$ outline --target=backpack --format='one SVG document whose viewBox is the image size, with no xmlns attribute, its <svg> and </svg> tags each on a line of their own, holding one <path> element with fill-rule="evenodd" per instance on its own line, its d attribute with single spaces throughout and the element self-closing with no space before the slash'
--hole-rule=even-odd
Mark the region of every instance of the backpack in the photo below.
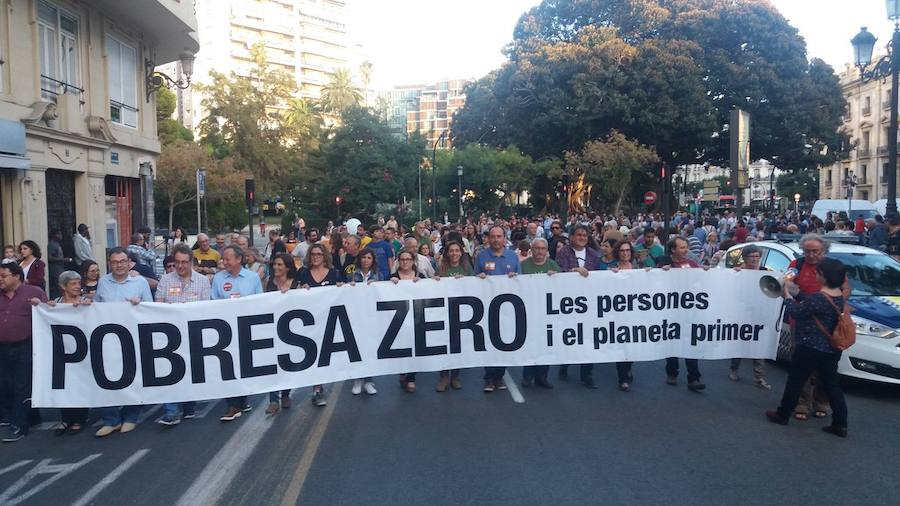
<svg viewBox="0 0 900 506">
<path fill-rule="evenodd" d="M 838 314 L 838 320 L 833 332 L 829 333 L 817 318 L 813 318 L 817 326 L 821 332 L 829 337 L 830 345 L 837 350 L 844 351 L 853 345 L 856 341 L 856 327 L 850 315 L 852 308 L 845 302 L 842 309 L 838 308 L 830 296 L 825 295 L 826 298 Z"/>
</svg>

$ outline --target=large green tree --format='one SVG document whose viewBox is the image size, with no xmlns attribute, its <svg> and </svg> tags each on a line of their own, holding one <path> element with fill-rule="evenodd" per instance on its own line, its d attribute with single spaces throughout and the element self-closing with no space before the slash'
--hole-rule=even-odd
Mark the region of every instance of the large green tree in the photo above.
<svg viewBox="0 0 900 506">
<path fill-rule="evenodd" d="M 330 78 L 328 83 L 322 88 L 321 97 L 321 101 L 323 109 L 326 113 L 339 116 L 346 111 L 358 105 L 362 102 L 363 98 L 361 91 L 353 83 L 352 75 L 349 69 L 341 68 L 334 71 Z"/>
<path fill-rule="evenodd" d="M 774 159 L 781 167 L 810 167 L 834 160 L 844 136 L 839 131 L 844 102 L 832 69 L 819 60 L 807 61 L 805 44 L 795 29 L 766 0 L 546 0 L 522 16 L 506 51 L 510 61 L 469 87 L 466 106 L 455 116 L 454 141 L 459 145 L 481 141 L 501 146 L 514 144 L 535 157 L 560 155 L 564 151 L 578 150 L 587 140 L 603 137 L 613 128 L 645 145 L 654 147 L 662 160 L 672 164 L 700 162 L 724 163 L 728 158 L 729 114 L 737 106 L 752 114 L 751 144 L 754 158 Z"/>
</svg>

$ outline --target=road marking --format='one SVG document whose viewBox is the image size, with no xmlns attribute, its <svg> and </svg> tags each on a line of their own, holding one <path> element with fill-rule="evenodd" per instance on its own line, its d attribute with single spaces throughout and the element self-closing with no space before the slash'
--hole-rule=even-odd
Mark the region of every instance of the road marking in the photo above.
<svg viewBox="0 0 900 506">
<path fill-rule="evenodd" d="M 54 429 L 60 425 L 60 422 L 44 422 L 36 426 L 31 427 L 29 430 L 32 431 L 38 431 L 49 430 Z"/>
<path fill-rule="evenodd" d="M 195 419 L 202 419 L 206 417 L 210 412 L 218 403 L 218 401 L 209 401 L 207 402 L 202 402 L 198 403 L 198 406 L 202 406 L 200 410 L 195 412 Z"/>
<path fill-rule="evenodd" d="M 333 414 L 342 389 L 344 382 L 337 383 L 329 396 L 332 401 L 325 407 L 325 411 L 317 420 L 311 431 L 298 466 L 281 502 L 281 506 L 297 506 L 302 489 L 319 447 Z"/>
<path fill-rule="evenodd" d="M 101 454 L 93 454 L 76 463 L 51 465 L 51 462 L 55 459 L 45 459 L 40 462 L 0 495 L 0 504 L 7 506 L 13 506 L 21 503 L 46 488 L 60 479 L 101 456 Z M 15 494 L 24 489 L 27 484 L 37 476 L 50 474 L 52 476 L 16 498 Z"/>
<path fill-rule="evenodd" d="M 139 416 L 137 423 L 140 424 L 155 417 L 158 412 L 163 409 L 164 405 L 162 404 L 158 404 L 151 408 L 142 410 L 142 414 Z"/>
<path fill-rule="evenodd" d="M 143 449 L 136 452 L 132 455 L 100 481 L 98 482 L 90 489 L 78 500 L 71 506 L 82 506 L 86 505 L 96 498 L 96 496 L 123 474 L 150 451 L 149 449 Z"/>
<path fill-rule="evenodd" d="M 0 470 L 0 475 L 2 475 L 8 472 L 10 472 L 18 468 L 26 465 L 32 462 L 32 460 L 23 460 Z"/>
<path fill-rule="evenodd" d="M 505 373 L 504 378 L 505 384 L 507 385 L 509 394 L 510 394 L 514 402 L 519 403 L 525 403 L 525 399 L 520 390 L 518 386 L 509 373 L 508 369 Z"/>
<path fill-rule="evenodd" d="M 271 420 L 267 419 L 263 409 L 254 409 L 249 416 L 243 416 L 229 423 L 242 425 L 210 460 L 208 465 L 204 469 L 194 480 L 192 485 L 181 497 L 176 504 L 180 506 L 195 506 L 199 504 L 216 504 L 227 490 L 233 479 L 271 426 Z"/>
</svg>

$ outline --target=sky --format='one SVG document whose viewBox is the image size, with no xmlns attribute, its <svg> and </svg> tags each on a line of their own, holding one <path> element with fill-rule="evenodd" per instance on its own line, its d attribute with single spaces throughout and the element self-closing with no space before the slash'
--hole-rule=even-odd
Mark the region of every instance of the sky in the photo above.
<svg viewBox="0 0 900 506">
<path fill-rule="evenodd" d="M 478 78 L 501 65 L 504 60 L 501 50 L 512 38 L 512 31 L 519 17 L 531 7 L 538 4 L 540 0 L 348 0 L 348 32 L 353 41 L 362 45 L 363 56 L 374 64 L 373 89 L 387 89 L 395 85 L 433 82 L 443 78 Z M 878 48 L 889 42 L 892 25 L 886 17 L 884 0 L 769 0 L 798 29 L 807 42 L 808 56 L 821 58 L 839 71 L 851 58 L 850 39 L 865 25 L 878 39 Z"/>
</svg>

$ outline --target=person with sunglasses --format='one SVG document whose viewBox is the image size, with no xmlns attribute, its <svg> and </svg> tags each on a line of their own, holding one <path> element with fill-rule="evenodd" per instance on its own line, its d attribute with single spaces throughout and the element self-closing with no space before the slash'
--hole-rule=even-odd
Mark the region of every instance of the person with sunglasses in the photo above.
<svg viewBox="0 0 900 506">
<path fill-rule="evenodd" d="M 612 256 L 614 261 L 609 268 L 614 272 L 618 272 L 621 270 L 630 270 L 639 267 L 638 263 L 633 259 L 634 251 L 633 245 L 626 240 L 615 245 Z M 616 365 L 619 389 L 624 392 L 630 391 L 630 386 L 633 381 L 632 367 L 633 362 L 617 362 Z"/>
</svg>

